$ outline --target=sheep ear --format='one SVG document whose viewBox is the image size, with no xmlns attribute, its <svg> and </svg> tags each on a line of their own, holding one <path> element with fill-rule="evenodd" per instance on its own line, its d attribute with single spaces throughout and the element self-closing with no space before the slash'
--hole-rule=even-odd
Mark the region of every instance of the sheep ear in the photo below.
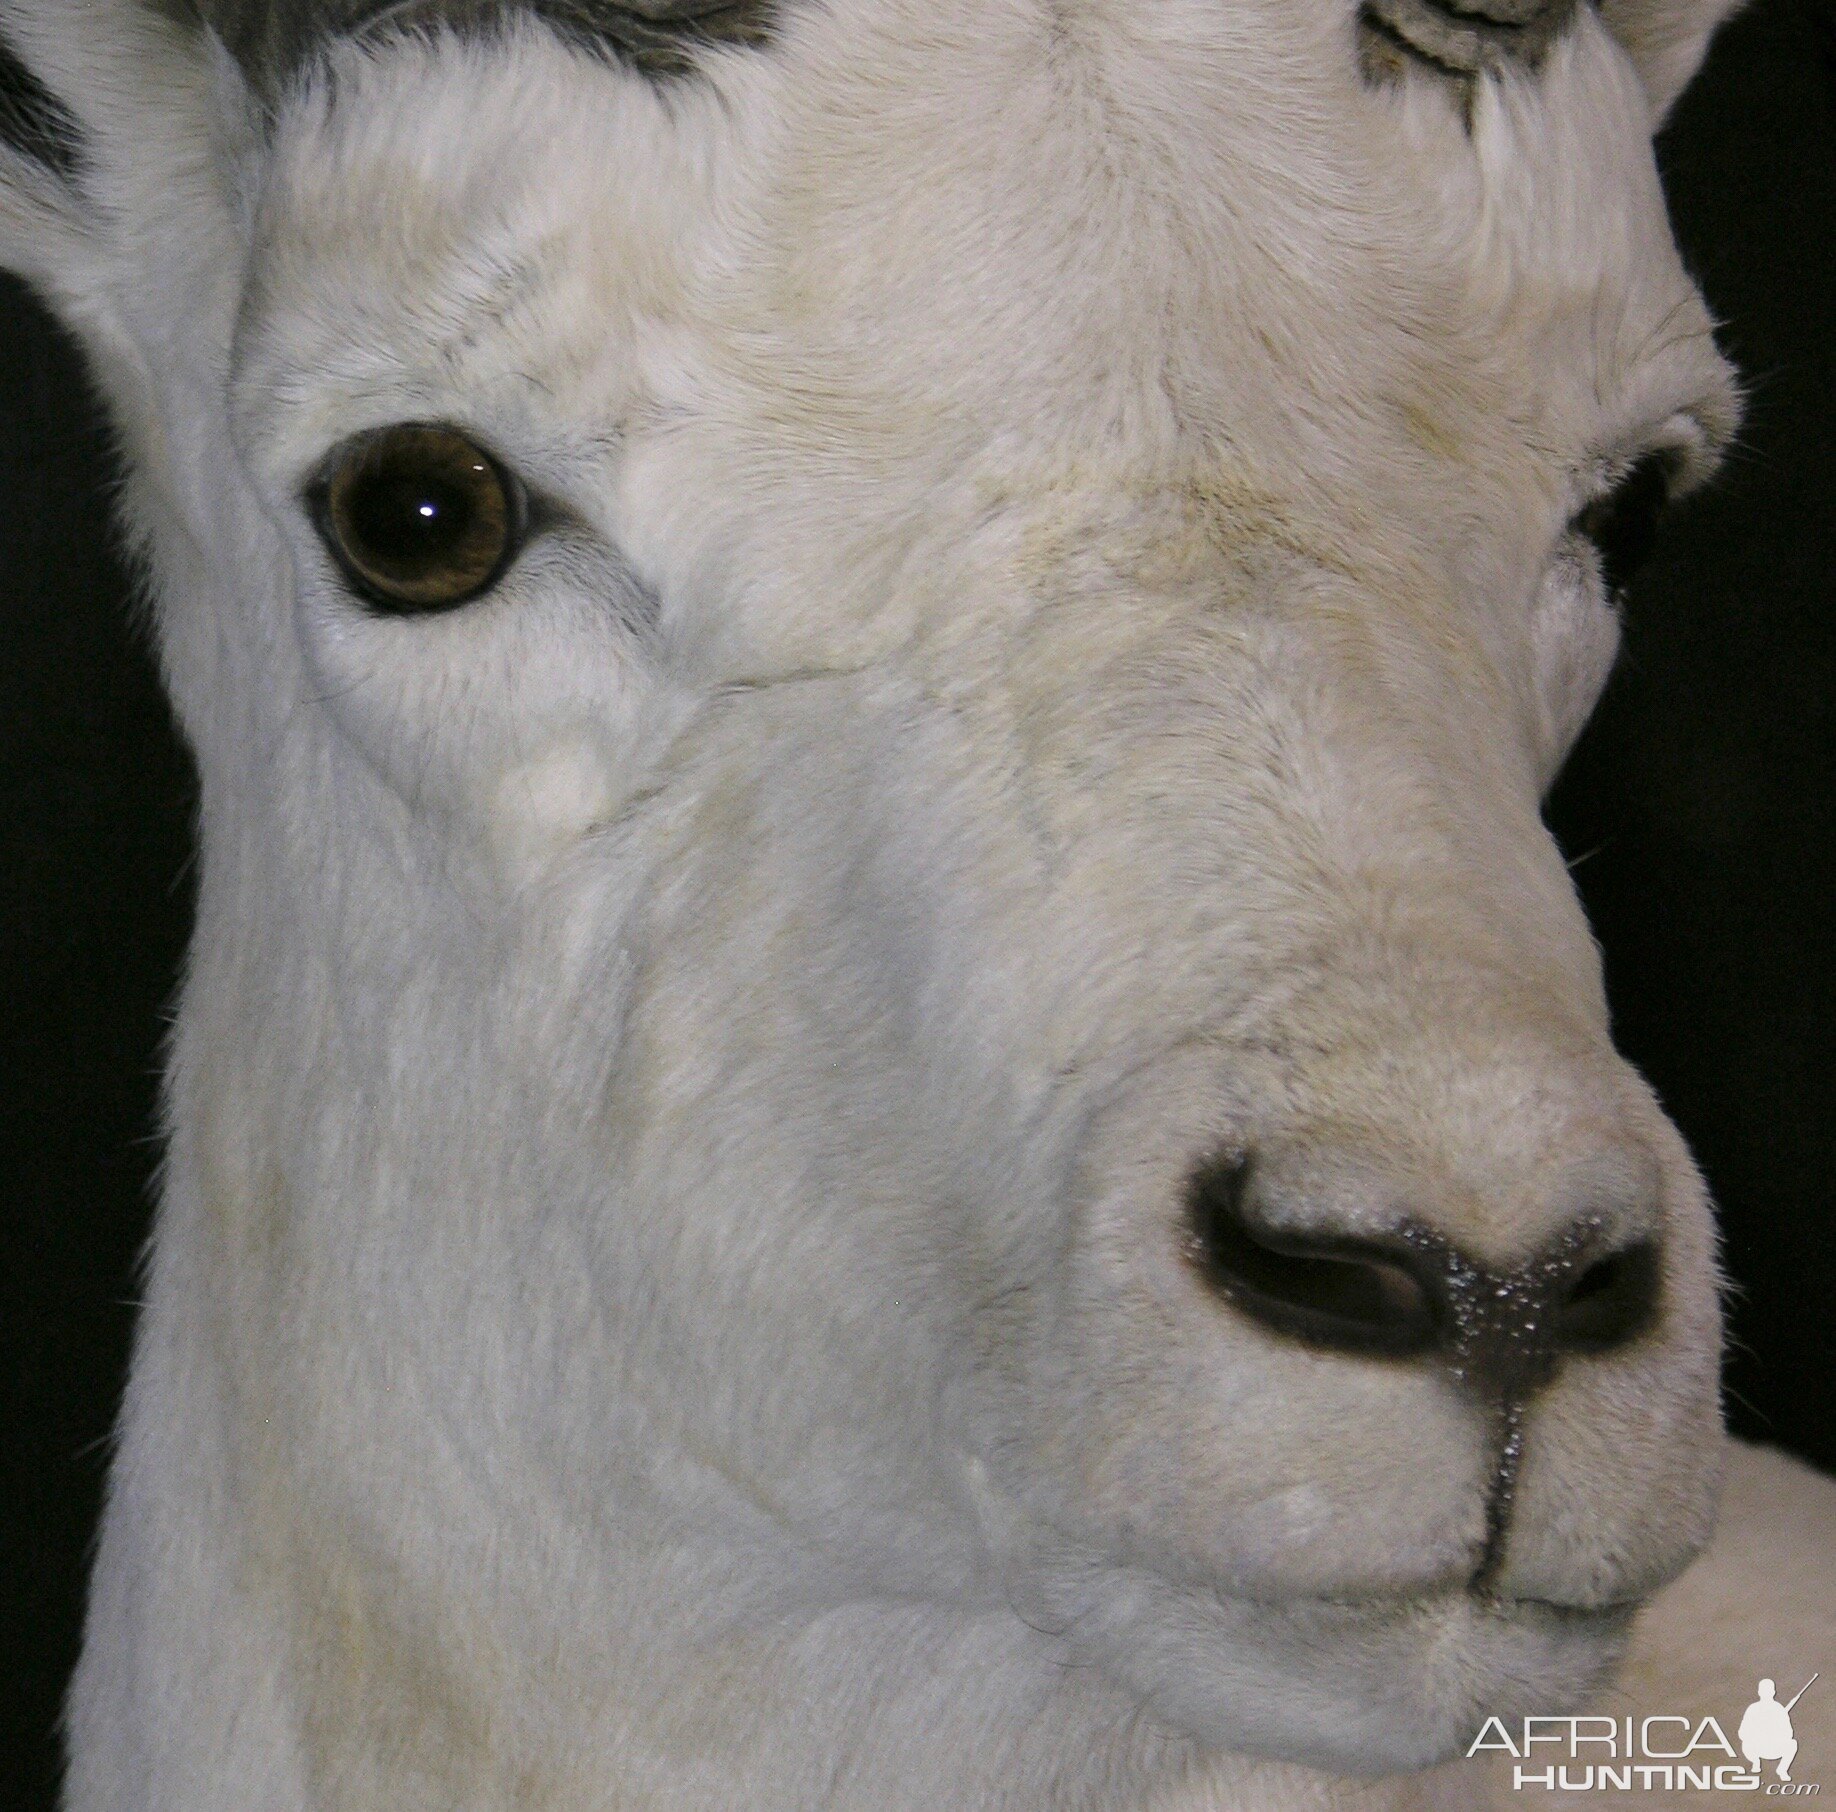
<svg viewBox="0 0 1836 1812">
<path fill-rule="evenodd" d="M 241 79 L 184 0 L 0 0 L 0 266 L 28 280 L 96 359 L 124 354 L 134 338 L 129 325 L 146 304 L 147 237 L 157 246 L 178 217 L 201 227 L 215 221 L 229 199 L 218 186 L 252 124 Z"/>
<path fill-rule="evenodd" d="M 22 22 L 11 8 L 0 10 L 0 265 L 20 274 L 58 303 L 73 304 L 93 289 L 101 260 L 92 208 L 83 188 L 90 147 L 81 120 L 28 62 Z"/>
<path fill-rule="evenodd" d="M 1606 23 L 1632 56 L 1652 101 L 1654 126 L 1659 123 L 1699 68 L 1714 32 L 1746 0 L 1598 0 Z"/>
</svg>

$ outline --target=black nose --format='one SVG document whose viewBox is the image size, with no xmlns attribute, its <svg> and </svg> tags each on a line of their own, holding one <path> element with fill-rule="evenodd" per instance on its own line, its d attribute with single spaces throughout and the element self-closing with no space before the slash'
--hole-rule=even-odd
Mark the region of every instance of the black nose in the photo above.
<svg viewBox="0 0 1836 1812">
<path fill-rule="evenodd" d="M 1412 1223 L 1381 1239 L 1274 1229 L 1252 1214 L 1249 1162 L 1230 1158 L 1207 1163 L 1194 1173 L 1189 1192 L 1193 1256 L 1210 1283 L 1239 1311 L 1283 1334 L 1335 1352 L 1402 1356 L 1439 1353 L 1461 1378 L 1490 1393 L 1515 1395 L 1544 1381 L 1564 1354 L 1607 1352 L 1636 1338 L 1656 1312 L 1660 1270 L 1656 1246 L 1648 1239 L 1602 1253 L 1597 1225 L 1580 1221 L 1538 1258 L 1514 1273 L 1495 1272 L 1468 1257 L 1432 1230 Z"/>
</svg>

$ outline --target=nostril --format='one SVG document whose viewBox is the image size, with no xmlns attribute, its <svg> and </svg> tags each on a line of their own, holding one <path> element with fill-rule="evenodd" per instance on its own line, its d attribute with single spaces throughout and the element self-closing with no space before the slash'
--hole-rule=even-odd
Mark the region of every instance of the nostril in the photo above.
<svg viewBox="0 0 1836 1812">
<path fill-rule="evenodd" d="M 1245 1161 L 1223 1160 L 1203 1166 L 1193 1177 L 1188 1196 L 1195 1258 L 1208 1280 L 1239 1310 L 1286 1334 L 1338 1350 L 1382 1354 L 1414 1354 L 1435 1345 L 1439 1337 L 1438 1301 L 1414 1267 L 1413 1255 L 1348 1239 L 1282 1232 L 1253 1224 L 1245 1214 L 1249 1168 Z"/>
<path fill-rule="evenodd" d="M 1647 1240 L 1600 1258 L 1582 1268 L 1556 1303 L 1554 1322 L 1555 1346 L 1569 1352 L 1602 1352 L 1625 1343 L 1644 1330 L 1654 1315 L 1659 1292 L 1660 1266 L 1656 1244 Z"/>
</svg>

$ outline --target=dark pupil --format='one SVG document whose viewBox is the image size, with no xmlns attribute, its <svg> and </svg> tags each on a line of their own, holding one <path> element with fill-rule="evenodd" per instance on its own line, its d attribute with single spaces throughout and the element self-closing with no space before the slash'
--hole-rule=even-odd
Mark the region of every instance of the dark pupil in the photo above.
<svg viewBox="0 0 1836 1812">
<path fill-rule="evenodd" d="M 1610 494 L 1589 504 L 1575 519 L 1575 527 L 1593 542 L 1599 553 L 1603 580 L 1610 595 L 1618 595 L 1647 560 L 1653 547 L 1670 488 L 1669 462 L 1662 455 L 1650 455 L 1638 462 Z"/>
<path fill-rule="evenodd" d="M 417 461 L 386 458 L 354 485 L 348 506 L 350 530 L 365 555 L 404 578 L 421 575 L 450 562 L 465 544 L 475 521 L 474 493 L 483 473 L 436 471 Z"/>
</svg>

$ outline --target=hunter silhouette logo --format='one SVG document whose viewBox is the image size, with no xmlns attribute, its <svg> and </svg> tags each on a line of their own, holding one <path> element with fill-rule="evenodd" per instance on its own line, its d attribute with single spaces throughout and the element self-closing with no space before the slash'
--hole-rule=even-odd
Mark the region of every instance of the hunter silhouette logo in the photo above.
<svg viewBox="0 0 1836 1812">
<path fill-rule="evenodd" d="M 1781 1704 L 1774 1679 L 1759 1679 L 1756 1698 L 1742 1714 L 1732 1742 L 1716 1716 L 1666 1714 L 1645 1716 L 1526 1716 L 1510 1727 L 1497 1715 L 1488 1718 L 1467 1752 L 1469 1759 L 1488 1753 L 1511 1756 L 1513 1791 L 1537 1788 L 1568 1793 L 1596 1791 L 1754 1793 L 1769 1797 L 1819 1797 L 1820 1783 L 1794 1781 L 1790 1771 L 1799 1751 L 1790 1713 L 1821 1674 L 1815 1673 Z M 1766 1763 L 1774 1764 L 1775 1779 L 1765 1779 Z"/>
<path fill-rule="evenodd" d="M 1767 1677 L 1758 1682 L 1758 1698 L 1745 1710 L 1738 1729 L 1738 1743 L 1750 1766 L 1757 1772 L 1764 1761 L 1775 1761 L 1778 1781 L 1791 1782 L 1790 1766 L 1798 1749 L 1790 1714 L 1798 1701 L 1820 1675 L 1815 1672 L 1793 1698 L 1782 1705 L 1777 1702 L 1775 1682 Z"/>
</svg>

